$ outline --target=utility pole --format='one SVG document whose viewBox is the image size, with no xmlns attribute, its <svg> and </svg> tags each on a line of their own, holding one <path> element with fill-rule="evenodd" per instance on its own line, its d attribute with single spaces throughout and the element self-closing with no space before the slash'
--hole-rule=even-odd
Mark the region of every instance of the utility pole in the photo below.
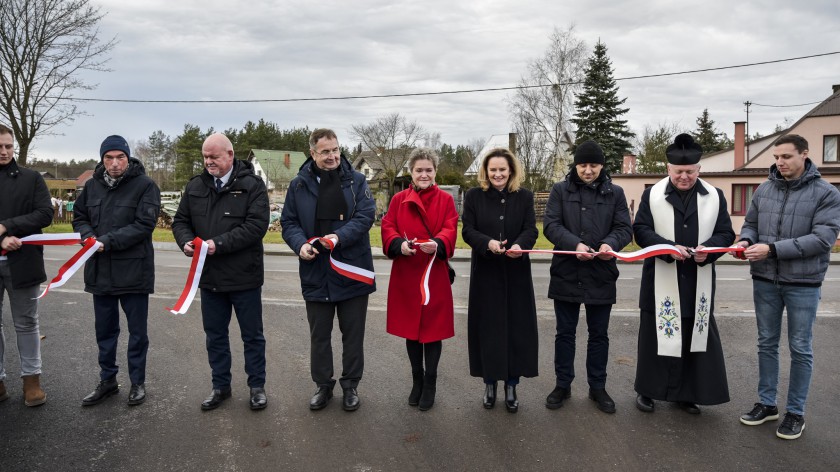
<svg viewBox="0 0 840 472">
<path fill-rule="evenodd" d="M 746 157 L 745 162 L 749 162 L 750 158 L 749 148 L 750 144 L 749 121 L 749 115 L 750 107 L 753 103 L 748 100 L 744 104 L 746 108 L 746 128 L 745 126 L 746 134 L 745 138 L 746 148 Z"/>
</svg>

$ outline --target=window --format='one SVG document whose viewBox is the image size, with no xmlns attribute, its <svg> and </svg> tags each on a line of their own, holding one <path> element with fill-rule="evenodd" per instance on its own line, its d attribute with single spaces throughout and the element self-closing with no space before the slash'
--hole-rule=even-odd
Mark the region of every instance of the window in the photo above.
<svg viewBox="0 0 840 472">
<path fill-rule="evenodd" d="M 731 215 L 738 216 L 746 215 L 747 210 L 749 207 L 754 191 L 758 188 L 758 184 L 733 184 L 732 193 L 732 208 Z"/>
<path fill-rule="evenodd" d="M 840 160 L 840 156 L 838 152 L 838 141 L 840 136 L 836 135 L 828 135 L 824 136 L 823 157 L 823 163 L 836 163 Z"/>
</svg>

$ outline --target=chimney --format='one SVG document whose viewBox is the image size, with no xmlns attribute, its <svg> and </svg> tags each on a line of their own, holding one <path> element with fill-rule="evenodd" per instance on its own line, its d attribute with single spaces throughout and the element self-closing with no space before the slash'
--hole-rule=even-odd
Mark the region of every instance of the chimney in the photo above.
<svg viewBox="0 0 840 472">
<path fill-rule="evenodd" d="M 837 93 L 840 92 L 840 84 L 836 84 L 832 86 L 833 93 Z"/>
<path fill-rule="evenodd" d="M 745 162 L 745 128 L 746 122 L 740 121 L 738 122 L 734 122 L 735 127 L 734 136 L 734 166 L 733 170 L 736 170 L 744 166 Z"/>
<path fill-rule="evenodd" d="M 631 154 L 627 154 L 623 156 L 622 174 L 635 174 L 637 166 L 637 156 Z"/>
<path fill-rule="evenodd" d="M 287 152 L 284 156 L 284 164 L 287 169 L 291 168 L 290 167 L 290 154 L 288 153 Z"/>
<path fill-rule="evenodd" d="M 516 153 L 516 133 L 509 133 L 509 139 L 508 148 L 512 153 Z"/>
</svg>

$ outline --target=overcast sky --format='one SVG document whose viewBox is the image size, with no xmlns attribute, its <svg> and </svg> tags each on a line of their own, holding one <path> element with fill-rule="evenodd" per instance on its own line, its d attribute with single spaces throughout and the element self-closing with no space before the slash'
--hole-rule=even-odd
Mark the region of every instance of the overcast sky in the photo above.
<svg viewBox="0 0 840 472">
<path fill-rule="evenodd" d="M 86 74 L 87 80 L 100 86 L 78 97 L 116 99 L 197 100 L 284 99 L 427 92 L 514 86 L 525 72 L 527 63 L 543 54 L 553 29 L 575 24 L 577 35 L 591 47 L 599 38 L 607 45 L 616 78 L 717 67 L 840 51 L 840 4 L 836 0 L 778 1 L 709 0 L 683 3 L 668 0 L 580 2 L 511 0 L 483 1 L 334 1 L 148 0 L 141 2 L 94 0 L 107 13 L 100 26 L 104 38 L 116 36 L 119 42 L 111 53 L 110 72 Z M 36 138 L 32 155 L 37 158 L 96 158 L 103 137 L 119 133 L 134 143 L 158 129 L 175 138 L 187 123 L 220 131 L 263 118 L 285 128 L 309 126 L 335 128 L 342 144 L 352 145 L 349 127 L 396 111 L 442 135 L 442 141 L 454 145 L 511 131 L 506 101 L 512 91 L 424 97 L 252 104 L 147 104 L 81 103 L 88 114 L 57 130 L 64 135 Z M 696 118 L 706 107 L 720 130 L 733 137 L 733 122 L 745 120 L 744 101 L 776 106 L 822 101 L 840 81 L 840 54 L 791 62 L 672 77 L 619 81 L 619 95 L 627 99 L 629 125 L 638 133 L 647 123 L 674 122 L 693 130 Z M 813 106 L 786 108 L 752 107 L 749 131 L 770 134 L 778 123 L 797 119 Z"/>
</svg>

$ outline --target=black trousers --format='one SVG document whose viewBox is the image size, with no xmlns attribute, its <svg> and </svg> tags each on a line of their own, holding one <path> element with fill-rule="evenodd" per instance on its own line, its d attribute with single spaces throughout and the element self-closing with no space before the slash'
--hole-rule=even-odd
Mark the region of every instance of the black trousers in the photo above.
<svg viewBox="0 0 840 472">
<path fill-rule="evenodd" d="M 588 384 L 593 389 L 604 389 L 607 375 L 606 369 L 609 350 L 609 340 L 608 333 L 610 314 L 612 306 L 608 304 L 602 305 L 585 304 L 588 333 L 586 365 Z M 574 365 L 576 332 L 581 304 L 554 300 L 556 320 L 555 355 L 555 363 L 556 385 L 565 388 L 569 388 L 575 376 Z"/>
<path fill-rule="evenodd" d="M 266 375 L 265 340 L 263 333 L 261 288 L 230 292 L 216 292 L 206 289 L 201 289 L 201 301 L 203 325 L 206 336 L 206 344 L 208 359 L 212 372 L 213 389 L 228 389 L 232 383 L 231 367 L 232 362 L 228 332 L 233 310 L 235 311 L 244 347 L 245 370 L 248 375 L 247 383 L 250 388 L 264 388 Z"/>
<path fill-rule="evenodd" d="M 322 302 L 306 301 L 306 309 L 310 328 L 311 342 L 310 358 L 312 379 L 318 387 L 326 387 L 331 389 L 335 386 L 333 363 L 333 354 L 331 342 L 334 317 L 337 312 L 339 327 L 342 334 L 342 372 L 339 382 L 342 388 L 356 388 L 362 376 L 364 367 L 364 356 L 363 347 L 368 299 L 368 295 L 365 295 L 338 302 Z"/>
<path fill-rule="evenodd" d="M 124 294 L 122 295 L 93 295 L 93 305 L 94 309 L 96 338 L 99 349 L 100 380 L 108 380 L 114 378 L 118 372 L 118 366 L 116 362 L 117 348 L 120 331 L 120 323 L 119 306 L 125 313 L 129 333 L 127 353 L 129 376 L 132 384 L 144 384 L 147 354 L 149 343 L 147 332 L 148 304 L 149 294 Z"/>
</svg>

